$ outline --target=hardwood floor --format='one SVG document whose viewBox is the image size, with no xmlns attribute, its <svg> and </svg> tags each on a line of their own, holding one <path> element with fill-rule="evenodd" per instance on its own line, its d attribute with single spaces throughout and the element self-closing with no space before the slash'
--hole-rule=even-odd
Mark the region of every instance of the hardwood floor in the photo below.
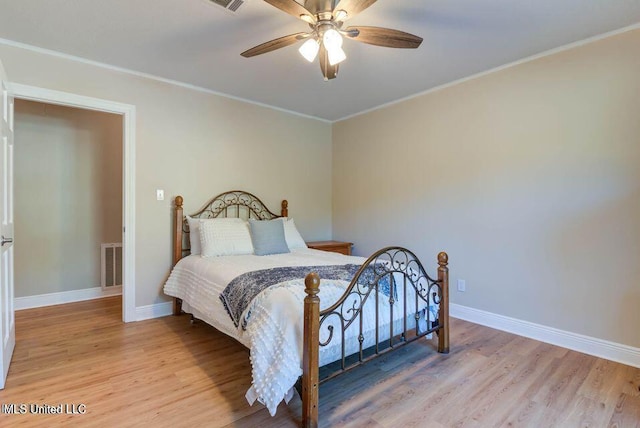
<svg viewBox="0 0 640 428">
<path fill-rule="evenodd" d="M 191 325 L 188 316 L 170 317 L 128 324 L 121 323 L 121 303 L 119 297 L 22 311 L 16 313 L 17 343 L 5 390 L 0 391 L 0 404 L 25 404 L 70 405 L 69 410 L 86 410 L 85 414 L 28 414 L 0 414 L 0 426 L 197 427 L 296 427 L 300 420 L 301 403 L 296 397 L 288 406 L 281 405 L 274 419 L 259 403 L 250 408 L 243 396 L 251 382 L 248 351 L 236 342 L 202 322 Z M 320 418 L 322 426 L 381 427 L 640 427 L 640 370 L 455 319 L 452 323 L 450 355 L 438 355 L 427 341 L 417 342 L 322 385 L 320 392 Z"/>
</svg>

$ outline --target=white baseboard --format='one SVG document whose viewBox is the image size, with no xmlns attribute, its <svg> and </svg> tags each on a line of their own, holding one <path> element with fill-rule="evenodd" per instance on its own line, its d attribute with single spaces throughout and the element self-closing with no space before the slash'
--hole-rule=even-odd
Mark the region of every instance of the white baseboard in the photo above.
<svg viewBox="0 0 640 428">
<path fill-rule="evenodd" d="M 122 287 L 115 287 L 104 290 L 100 287 L 44 294 L 33 296 L 18 297 L 14 299 L 15 310 L 21 310 L 62 304 L 108 297 L 122 294 Z M 173 312 L 173 302 L 165 302 L 135 308 L 135 321 L 139 321 L 171 315 Z"/>
<path fill-rule="evenodd" d="M 114 287 L 103 290 L 100 286 L 91 288 L 53 293 L 32 296 L 16 297 L 14 300 L 15 310 L 20 310 L 55 305 L 107 297 L 122 294 L 122 287 Z"/>
<path fill-rule="evenodd" d="M 163 303 L 153 304 L 144 306 L 136 307 L 136 321 L 140 321 L 150 319 L 162 317 L 170 315 L 173 313 L 173 302 L 165 302 Z"/>
<path fill-rule="evenodd" d="M 640 368 L 640 348 L 633 347 L 562 330 L 489 312 L 451 303 L 450 308 L 450 316 L 456 318 L 541 341 L 587 354 Z"/>
</svg>

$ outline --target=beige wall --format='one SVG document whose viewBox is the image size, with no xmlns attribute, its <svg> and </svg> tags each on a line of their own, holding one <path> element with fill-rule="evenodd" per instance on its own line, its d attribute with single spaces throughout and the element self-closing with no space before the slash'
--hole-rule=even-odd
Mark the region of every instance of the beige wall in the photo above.
<svg viewBox="0 0 640 428">
<path fill-rule="evenodd" d="M 283 197 L 289 200 L 290 213 L 306 239 L 325 239 L 331 237 L 331 124 L 165 83 L 0 44 L 0 58 L 12 82 L 36 86 L 135 105 L 137 117 L 136 166 L 136 298 L 135 303 L 137 307 L 167 301 L 160 291 L 171 267 L 171 198 L 179 194 L 184 195 L 186 212 L 195 211 L 210 197 L 229 189 L 245 189 L 261 197 L 270 208 L 277 209 Z M 165 190 L 166 201 L 156 201 L 155 191 L 158 187 Z"/>
<path fill-rule="evenodd" d="M 15 100 L 15 233 L 15 296 L 19 297 L 96 287 L 100 287 L 100 244 L 104 242 L 122 242 L 122 118 L 117 115 L 31 102 L 22 100 Z"/>
<path fill-rule="evenodd" d="M 306 239 L 332 238 L 353 240 L 358 254 L 367 254 L 385 244 L 400 244 L 416 250 L 433 270 L 436 251 L 444 249 L 451 255 L 452 283 L 458 278 L 467 279 L 467 293 L 453 291 L 452 302 L 488 311 L 638 347 L 640 318 L 640 186 L 640 95 L 640 31 L 634 31 L 550 56 L 338 123 L 334 125 L 114 71 L 1 45 L 0 56 L 12 81 L 132 104 L 137 107 L 136 190 L 136 306 L 165 301 L 160 291 L 171 264 L 171 196 L 184 194 L 187 212 L 198 208 L 207 197 L 230 188 L 244 188 L 264 198 L 269 206 L 277 207 L 281 198 L 289 198 L 291 212 Z M 155 188 L 164 188 L 168 201 L 155 201 Z"/>
<path fill-rule="evenodd" d="M 633 346 L 640 346 L 640 113 L 640 31 L 636 30 L 520 65 L 334 124 L 333 134 L 333 238 L 355 241 L 355 251 L 362 255 L 388 244 L 400 244 L 416 250 L 434 272 L 436 251 L 449 251 L 454 303 Z M 466 279 L 467 292 L 458 294 L 454 286 L 457 278 Z"/>
</svg>

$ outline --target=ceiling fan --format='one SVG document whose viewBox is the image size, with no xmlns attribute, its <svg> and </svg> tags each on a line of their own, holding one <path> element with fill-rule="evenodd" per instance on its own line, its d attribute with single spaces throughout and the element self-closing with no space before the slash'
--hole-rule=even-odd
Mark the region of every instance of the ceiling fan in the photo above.
<svg viewBox="0 0 640 428">
<path fill-rule="evenodd" d="M 301 32 L 281 37 L 261 44 L 240 54 L 244 57 L 251 57 L 273 51 L 293 44 L 306 39 L 299 49 L 302 56 L 312 63 L 318 55 L 320 66 L 325 81 L 337 77 L 339 64 L 346 59 L 346 55 L 342 47 L 343 37 L 372 45 L 396 48 L 416 48 L 420 46 L 422 38 L 402 31 L 378 27 L 364 26 L 351 26 L 343 29 L 344 22 L 374 4 L 377 0 L 305 0 L 304 5 L 294 0 L 263 0 L 275 7 L 308 23 L 312 31 L 307 33 Z"/>
</svg>

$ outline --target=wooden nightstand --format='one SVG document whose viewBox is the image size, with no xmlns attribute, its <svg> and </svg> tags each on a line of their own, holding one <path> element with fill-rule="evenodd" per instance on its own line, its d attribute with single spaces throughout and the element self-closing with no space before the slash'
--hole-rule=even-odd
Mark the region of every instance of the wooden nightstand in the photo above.
<svg viewBox="0 0 640 428">
<path fill-rule="evenodd" d="M 348 242 L 336 241 L 316 241 L 312 242 L 308 242 L 306 243 L 309 248 L 326 251 L 339 253 L 347 255 L 351 255 L 351 248 L 353 244 Z"/>
</svg>

